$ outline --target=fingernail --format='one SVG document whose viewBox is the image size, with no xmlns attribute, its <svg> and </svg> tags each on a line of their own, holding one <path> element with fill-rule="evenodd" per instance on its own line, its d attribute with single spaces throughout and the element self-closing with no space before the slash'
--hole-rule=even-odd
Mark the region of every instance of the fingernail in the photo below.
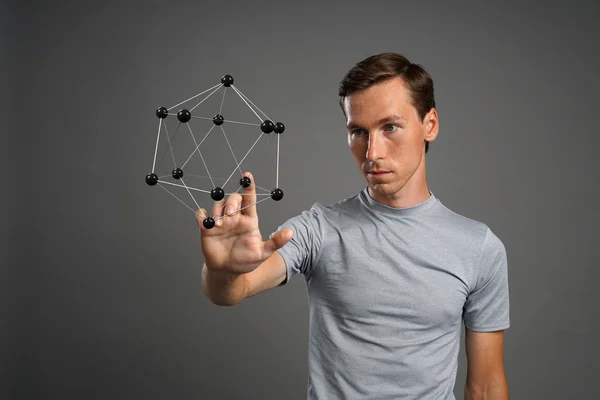
<svg viewBox="0 0 600 400">
<path fill-rule="evenodd" d="M 221 226 L 223 222 L 223 221 L 222 219 L 218 219 L 215 223 L 216 226 Z"/>
<path fill-rule="evenodd" d="M 230 214 L 234 211 L 233 206 L 229 205 L 226 208 L 226 214 Z"/>
</svg>

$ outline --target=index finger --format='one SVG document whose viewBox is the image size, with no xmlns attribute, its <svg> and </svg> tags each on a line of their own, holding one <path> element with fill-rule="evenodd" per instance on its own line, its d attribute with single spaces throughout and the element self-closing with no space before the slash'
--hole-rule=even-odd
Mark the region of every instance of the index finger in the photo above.
<svg viewBox="0 0 600 400">
<path fill-rule="evenodd" d="M 251 182 L 249 186 L 243 189 L 243 196 L 241 207 L 243 209 L 244 215 L 251 217 L 257 217 L 256 204 L 256 194 L 254 178 L 250 172 L 246 172 L 242 175 L 249 178 Z"/>
</svg>

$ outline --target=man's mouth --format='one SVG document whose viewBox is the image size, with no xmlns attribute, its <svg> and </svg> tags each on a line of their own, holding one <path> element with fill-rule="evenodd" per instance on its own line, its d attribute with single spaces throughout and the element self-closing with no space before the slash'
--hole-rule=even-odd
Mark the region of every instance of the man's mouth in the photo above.
<svg viewBox="0 0 600 400">
<path fill-rule="evenodd" d="M 368 171 L 368 174 L 374 176 L 382 176 L 389 173 L 389 171 Z"/>
</svg>

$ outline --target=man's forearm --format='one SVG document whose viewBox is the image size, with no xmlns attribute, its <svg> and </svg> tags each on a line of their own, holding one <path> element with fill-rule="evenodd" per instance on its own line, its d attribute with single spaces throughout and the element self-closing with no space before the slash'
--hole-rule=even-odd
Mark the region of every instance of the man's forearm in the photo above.
<svg viewBox="0 0 600 400">
<path fill-rule="evenodd" d="M 509 400 L 509 390 L 507 381 L 504 375 L 502 375 L 483 383 L 472 383 L 466 382 L 464 390 L 464 400 Z"/>
<path fill-rule="evenodd" d="M 204 293 L 213 303 L 218 305 L 229 306 L 237 304 L 245 298 L 246 292 L 245 279 L 243 274 L 234 274 L 221 271 L 217 271 L 210 269 L 204 263 L 202 273 L 202 285 Z"/>
</svg>

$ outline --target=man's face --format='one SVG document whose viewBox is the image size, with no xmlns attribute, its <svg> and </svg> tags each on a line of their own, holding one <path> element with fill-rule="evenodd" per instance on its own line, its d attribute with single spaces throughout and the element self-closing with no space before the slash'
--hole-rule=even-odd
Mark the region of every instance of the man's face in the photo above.
<svg viewBox="0 0 600 400">
<path fill-rule="evenodd" d="M 347 120 L 348 136 L 348 143 L 362 173 L 368 182 L 371 196 L 376 200 L 394 207 L 401 207 L 404 201 L 410 201 L 427 192 L 425 177 L 425 139 L 433 141 L 438 133 L 437 112 L 432 108 L 421 123 L 416 109 L 410 102 L 410 95 L 401 78 L 393 78 L 347 96 L 343 104 Z"/>
</svg>

